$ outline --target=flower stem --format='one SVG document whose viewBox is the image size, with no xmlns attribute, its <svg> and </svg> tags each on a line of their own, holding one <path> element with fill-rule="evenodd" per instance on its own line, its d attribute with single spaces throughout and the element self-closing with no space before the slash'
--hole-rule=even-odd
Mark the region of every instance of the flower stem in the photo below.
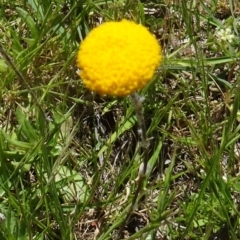
<svg viewBox="0 0 240 240">
<path fill-rule="evenodd" d="M 122 238 L 122 236 L 124 228 L 128 221 L 132 213 L 136 209 L 138 205 L 138 201 L 141 197 L 141 193 L 143 189 L 148 169 L 148 163 L 149 159 L 148 154 L 148 149 L 150 144 L 148 139 L 147 138 L 147 134 L 146 127 L 144 119 L 143 111 L 143 107 L 142 104 L 145 98 L 141 96 L 136 93 L 133 93 L 130 97 L 134 108 L 136 113 L 137 119 L 139 125 L 139 129 L 140 141 L 143 152 L 143 162 L 140 164 L 138 176 L 136 180 L 137 184 L 137 188 L 134 194 L 133 200 L 124 220 L 123 221 L 120 226 L 117 237 L 115 240 L 118 240 Z"/>
</svg>

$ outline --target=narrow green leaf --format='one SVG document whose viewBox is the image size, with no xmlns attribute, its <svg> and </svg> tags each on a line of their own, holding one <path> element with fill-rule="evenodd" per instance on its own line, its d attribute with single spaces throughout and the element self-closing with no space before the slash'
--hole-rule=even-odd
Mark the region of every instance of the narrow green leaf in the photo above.
<svg viewBox="0 0 240 240">
<path fill-rule="evenodd" d="M 0 72 L 6 72 L 8 67 L 4 60 L 0 59 Z"/>
<path fill-rule="evenodd" d="M 39 34 L 38 31 L 36 24 L 36 23 L 29 13 L 23 9 L 19 7 L 16 7 L 16 11 L 18 14 L 27 25 L 31 33 L 32 37 L 32 38 L 37 39 Z"/>
<path fill-rule="evenodd" d="M 12 139 L 12 138 L 5 133 L 3 132 L 1 132 L 3 136 L 7 142 L 8 143 L 14 146 L 14 147 L 18 147 L 24 149 L 24 150 L 27 149 L 31 149 L 33 146 L 33 144 L 31 143 L 24 142 Z"/>
<path fill-rule="evenodd" d="M 136 117 L 132 117 L 129 119 L 120 127 L 119 128 L 116 132 L 114 132 L 108 140 L 106 144 L 102 147 L 98 153 L 98 156 L 101 156 L 109 147 L 121 134 L 128 130 L 132 128 L 132 127 L 136 122 Z"/>
<path fill-rule="evenodd" d="M 210 65 L 208 66 L 219 64 L 223 64 L 231 62 L 234 62 L 238 60 L 238 58 L 236 57 L 231 57 L 223 56 L 225 57 L 208 58 L 204 60 L 204 65 Z M 175 65 L 179 65 L 185 67 L 197 67 L 197 62 L 193 59 L 171 59 L 171 64 Z"/>
<path fill-rule="evenodd" d="M 30 142 L 32 142 L 38 140 L 38 136 L 29 121 L 23 113 L 20 108 L 17 108 L 16 112 L 16 116 L 19 123 L 21 127 L 21 129 Z"/>
</svg>

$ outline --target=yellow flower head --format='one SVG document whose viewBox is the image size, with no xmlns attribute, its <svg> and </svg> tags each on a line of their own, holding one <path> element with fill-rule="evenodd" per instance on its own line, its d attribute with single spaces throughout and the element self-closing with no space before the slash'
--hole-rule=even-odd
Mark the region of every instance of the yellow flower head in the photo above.
<svg viewBox="0 0 240 240">
<path fill-rule="evenodd" d="M 120 22 L 106 22 L 92 30 L 81 44 L 78 53 L 77 60 L 77 64 L 80 69 L 80 76 L 88 89 L 95 91 L 102 95 L 108 94 L 106 95 L 124 96 L 132 93 L 136 90 L 143 88 L 151 79 L 157 66 L 161 60 L 161 48 L 156 38 L 150 33 L 146 27 L 127 20 L 123 20 Z"/>
</svg>

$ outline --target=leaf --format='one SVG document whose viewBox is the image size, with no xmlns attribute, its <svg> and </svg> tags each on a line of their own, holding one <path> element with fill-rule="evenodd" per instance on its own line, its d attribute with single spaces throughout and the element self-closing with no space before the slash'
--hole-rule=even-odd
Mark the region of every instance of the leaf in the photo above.
<svg viewBox="0 0 240 240">
<path fill-rule="evenodd" d="M 12 160 L 11 164 L 16 168 L 17 168 L 21 167 L 21 171 L 22 170 L 25 172 L 29 172 L 31 168 L 32 165 L 30 164 L 24 164 L 23 167 L 21 162 L 13 162 Z"/>
<path fill-rule="evenodd" d="M 217 57 L 215 58 L 208 58 L 204 60 L 204 65 L 209 65 L 209 66 L 218 64 L 222 64 L 236 61 L 239 59 L 236 57 Z M 168 59 L 170 60 L 172 65 L 179 65 L 185 67 L 197 67 L 197 62 L 192 59 Z"/>
<path fill-rule="evenodd" d="M 70 116 L 66 119 L 67 120 L 63 122 L 61 126 L 61 132 L 63 139 L 66 139 L 70 134 L 73 127 L 73 120 L 71 116 Z"/>
<path fill-rule="evenodd" d="M 239 183 L 235 183 L 232 185 L 234 189 L 237 193 L 240 193 L 240 184 Z"/>
<path fill-rule="evenodd" d="M 1 239 L 5 239 L 12 240 L 19 239 L 20 233 L 19 235 L 18 228 L 18 222 L 15 216 L 14 210 L 13 212 L 9 207 L 8 209 L 3 205 L 1 205 L 1 213 L 5 216 L 5 220 L 1 223 L 1 233 L 3 233 L 4 237 L 5 238 L 1 238 L 3 237 L 0 233 L 0 237 Z"/>
<path fill-rule="evenodd" d="M 34 145 L 31 143 L 24 142 L 12 139 L 10 136 L 3 132 L 1 132 L 1 133 L 7 142 L 11 144 L 15 147 L 18 147 L 25 150 L 28 149 L 32 149 Z"/>
<path fill-rule="evenodd" d="M 0 59 L 0 72 L 6 72 L 8 67 L 4 60 Z"/>
<path fill-rule="evenodd" d="M 88 189 L 86 184 L 84 180 L 80 174 L 74 170 L 71 170 L 65 166 L 59 166 L 57 173 L 55 176 L 55 180 L 56 186 L 60 191 L 65 202 L 71 202 L 76 200 L 77 199 L 81 201 L 81 202 L 85 202 L 84 201 L 88 195 Z"/>
<path fill-rule="evenodd" d="M 36 23 L 33 18 L 32 18 L 28 12 L 23 9 L 19 7 L 16 7 L 16 11 L 18 14 L 27 25 L 30 30 L 32 38 L 37 39 L 38 39 L 39 34 L 38 31 L 36 24 Z"/>
<path fill-rule="evenodd" d="M 100 150 L 97 155 L 98 155 L 98 157 L 102 155 L 109 147 L 112 143 L 116 141 L 117 138 L 118 140 L 118 137 L 126 131 L 132 128 L 136 122 L 136 117 L 132 117 L 130 118 L 125 122 L 124 123 L 124 124 L 120 126 L 118 130 L 114 132 L 111 136 L 107 141 L 107 142 Z"/>
<path fill-rule="evenodd" d="M 27 118 L 26 117 L 23 113 L 20 108 L 17 108 L 16 113 L 16 117 L 24 134 L 30 142 L 33 142 L 38 140 L 38 136 L 34 129 Z"/>
</svg>

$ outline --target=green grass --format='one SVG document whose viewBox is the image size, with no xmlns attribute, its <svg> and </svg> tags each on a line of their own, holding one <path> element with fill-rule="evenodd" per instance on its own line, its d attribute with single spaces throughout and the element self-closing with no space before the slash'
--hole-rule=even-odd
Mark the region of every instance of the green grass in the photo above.
<svg viewBox="0 0 240 240">
<path fill-rule="evenodd" d="M 103 240 L 116 238 L 122 225 L 124 239 L 215 239 L 240 239 L 239 201 L 240 185 L 239 179 L 240 97 L 240 63 L 240 31 L 239 4 L 231 0 L 221 1 L 106 1 L 59 1 L 30 0 L 4 1 L 0 1 L 0 98 L 1 102 L 0 115 L 0 220 L 0 238 L 9 240 L 22 239 L 96 239 Z M 138 133 L 136 114 L 129 98 L 101 97 L 86 90 L 76 72 L 76 54 L 79 44 L 91 30 L 102 21 L 117 20 L 128 18 L 144 24 L 157 36 L 163 47 L 164 60 L 153 80 L 140 94 L 145 95 L 144 114 L 150 146 L 148 150 L 150 173 L 144 183 L 144 188 L 139 191 L 137 208 L 129 215 L 128 222 L 124 223 L 138 186 L 136 179 L 142 158 Z M 221 41 L 220 29 L 225 30 L 230 27 L 233 37 Z"/>
</svg>

